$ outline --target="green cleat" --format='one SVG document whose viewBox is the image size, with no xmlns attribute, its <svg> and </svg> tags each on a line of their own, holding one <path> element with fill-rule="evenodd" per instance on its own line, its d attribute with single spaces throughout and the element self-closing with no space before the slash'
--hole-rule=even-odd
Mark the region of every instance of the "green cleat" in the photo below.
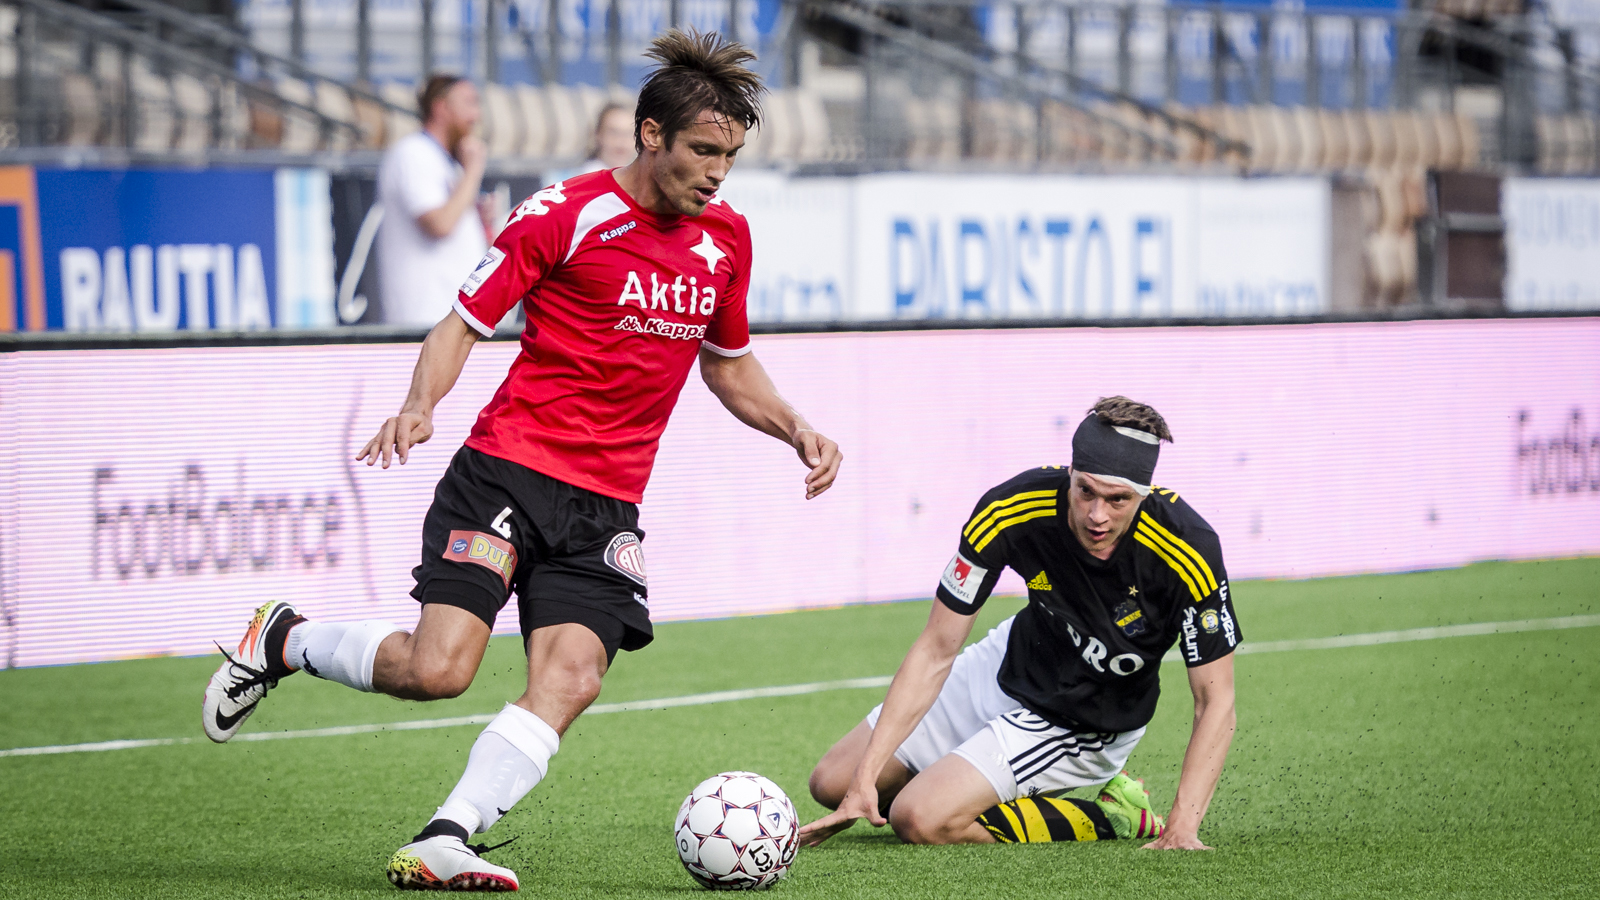
<svg viewBox="0 0 1600 900">
<path fill-rule="evenodd" d="M 1096 805 L 1105 815 L 1119 839 L 1148 838 L 1160 837 L 1164 829 L 1164 821 L 1151 807 L 1149 794 L 1141 780 L 1136 780 L 1125 771 L 1116 776 L 1101 789 Z"/>
</svg>

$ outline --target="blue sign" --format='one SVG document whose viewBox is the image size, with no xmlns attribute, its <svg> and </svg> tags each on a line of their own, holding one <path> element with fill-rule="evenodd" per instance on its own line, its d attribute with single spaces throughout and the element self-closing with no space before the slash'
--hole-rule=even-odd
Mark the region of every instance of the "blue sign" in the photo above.
<svg viewBox="0 0 1600 900">
<path fill-rule="evenodd" d="M 277 325 L 274 300 L 277 295 L 275 172 L 215 169 L 198 171 L 128 170 L 40 170 L 36 171 L 47 327 L 52 330 L 149 332 L 268 329 Z"/>
</svg>

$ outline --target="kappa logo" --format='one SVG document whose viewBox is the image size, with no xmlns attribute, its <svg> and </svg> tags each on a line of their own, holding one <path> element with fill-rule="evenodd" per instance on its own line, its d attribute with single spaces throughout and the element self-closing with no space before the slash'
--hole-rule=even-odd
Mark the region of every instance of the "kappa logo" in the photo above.
<svg viewBox="0 0 1600 900">
<path fill-rule="evenodd" d="M 642 323 L 637 316 L 627 315 L 613 329 L 683 340 L 704 340 L 708 327 L 704 324 L 697 325 L 670 322 L 660 319 L 647 317 Z"/>
<path fill-rule="evenodd" d="M 558 204 L 566 201 L 563 182 L 557 182 L 536 192 L 523 201 L 507 220 L 506 227 L 513 225 L 528 215 L 544 216 L 549 212 L 549 204 Z"/>
<path fill-rule="evenodd" d="M 508 542 L 480 532 L 453 530 L 449 536 L 443 558 L 460 563 L 482 566 L 498 573 L 509 589 L 517 563 L 517 552 Z"/>
<path fill-rule="evenodd" d="M 621 226 L 602 232 L 599 237 L 601 242 L 605 242 L 623 235 L 637 227 L 637 221 L 630 221 Z"/>
<path fill-rule="evenodd" d="M 622 532 L 613 538 L 607 548 L 604 557 L 606 564 L 627 576 L 642 586 L 647 586 L 647 575 L 640 537 L 631 532 Z"/>
</svg>

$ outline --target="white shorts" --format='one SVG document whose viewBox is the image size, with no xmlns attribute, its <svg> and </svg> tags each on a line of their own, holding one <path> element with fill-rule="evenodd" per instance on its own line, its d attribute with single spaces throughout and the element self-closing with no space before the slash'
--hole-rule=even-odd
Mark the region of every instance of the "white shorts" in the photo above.
<svg viewBox="0 0 1600 900">
<path fill-rule="evenodd" d="M 1001 691 L 996 677 L 1005 654 L 1013 619 L 1008 618 L 958 656 L 936 701 L 913 732 L 895 752 L 895 757 L 915 775 L 952 752 L 974 765 L 992 785 L 1002 802 L 1043 793 L 1103 784 L 1122 770 L 1146 728 L 1118 734 L 1078 733 L 1048 723 Z M 882 709 L 881 703 L 868 714 L 866 722 L 874 728 Z"/>
</svg>

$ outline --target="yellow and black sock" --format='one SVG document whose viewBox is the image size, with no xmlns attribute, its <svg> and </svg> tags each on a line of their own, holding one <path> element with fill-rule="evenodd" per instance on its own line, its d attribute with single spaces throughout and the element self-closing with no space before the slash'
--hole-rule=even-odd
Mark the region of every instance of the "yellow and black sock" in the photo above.
<svg viewBox="0 0 1600 900">
<path fill-rule="evenodd" d="M 991 808 L 976 819 L 1001 843 L 1027 843 L 1106 840 L 1115 839 L 1116 835 L 1105 815 L 1092 800 L 1045 797 L 1020 798 Z"/>
</svg>

